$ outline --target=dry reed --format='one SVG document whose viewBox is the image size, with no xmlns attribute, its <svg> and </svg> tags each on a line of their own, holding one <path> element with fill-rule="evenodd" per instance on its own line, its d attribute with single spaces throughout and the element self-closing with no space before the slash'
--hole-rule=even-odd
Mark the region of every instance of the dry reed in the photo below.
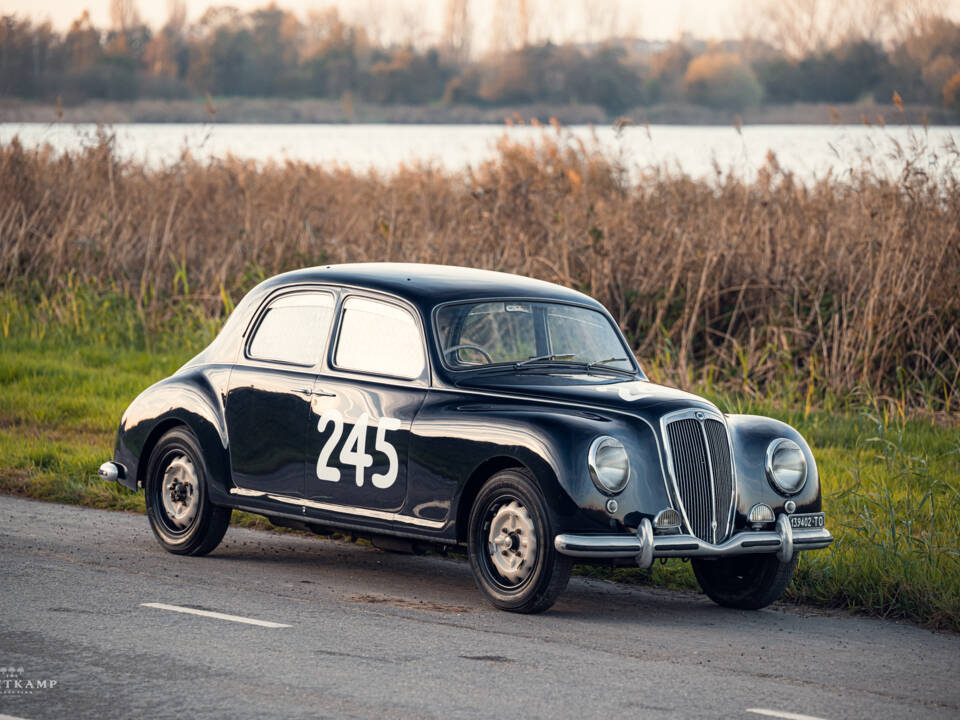
<svg viewBox="0 0 960 720">
<path fill-rule="evenodd" d="M 828 178 L 804 187 L 778 168 L 773 157 L 754 182 L 719 176 L 714 183 L 659 172 L 629 183 L 619 162 L 551 130 L 534 146 L 502 141 L 496 158 L 472 171 L 449 173 L 425 167 L 402 167 L 389 176 L 291 162 L 261 166 L 230 159 L 202 163 L 188 158 L 155 170 L 118 160 L 108 135 L 86 150 L 58 157 L 50 149 L 26 150 L 15 141 L 0 148 L 0 282 L 16 293 L 47 293 L 77 280 L 121 288 L 143 304 L 144 318 L 159 319 L 185 295 L 215 316 L 261 277 L 302 265 L 379 260 L 444 263 L 518 272 L 578 288 L 602 300 L 620 322 L 642 361 L 660 378 L 685 386 L 706 380 L 740 393 L 760 394 L 786 377 L 808 396 L 823 391 L 843 396 L 864 385 L 909 404 L 954 413 L 960 396 L 960 194 L 955 176 L 935 178 L 907 157 L 903 176 L 890 181 L 864 170 L 840 181 Z"/>
</svg>

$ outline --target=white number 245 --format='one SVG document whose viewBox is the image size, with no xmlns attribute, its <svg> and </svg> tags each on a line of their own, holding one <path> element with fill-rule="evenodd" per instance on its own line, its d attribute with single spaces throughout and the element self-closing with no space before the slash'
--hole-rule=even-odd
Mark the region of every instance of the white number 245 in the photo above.
<svg viewBox="0 0 960 720">
<path fill-rule="evenodd" d="M 341 450 L 339 458 L 342 465 L 353 465 L 356 469 L 356 486 L 363 486 L 364 482 L 365 470 L 373 464 L 373 456 L 366 452 L 366 438 L 369 419 L 368 413 L 364 412 L 358 417 Z M 331 408 L 324 411 L 318 421 L 318 431 L 323 432 L 329 423 L 333 423 L 333 431 L 324 444 L 317 462 L 317 477 L 322 480 L 339 483 L 341 476 L 340 470 L 328 464 L 331 456 L 343 433 L 344 421 L 343 415 L 339 410 Z M 396 480 L 398 472 L 398 457 L 395 447 L 386 440 L 386 432 L 401 428 L 401 421 L 397 418 L 381 417 L 378 424 L 374 449 L 386 455 L 388 459 L 388 470 L 384 473 L 374 473 L 370 479 L 375 488 L 384 489 L 391 487 Z"/>
</svg>

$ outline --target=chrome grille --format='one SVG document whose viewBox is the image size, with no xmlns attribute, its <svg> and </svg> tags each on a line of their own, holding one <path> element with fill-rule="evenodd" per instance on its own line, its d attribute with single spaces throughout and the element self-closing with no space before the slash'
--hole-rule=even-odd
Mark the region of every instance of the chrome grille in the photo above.
<svg viewBox="0 0 960 720">
<path fill-rule="evenodd" d="M 702 411 L 690 410 L 664 417 L 665 436 L 676 494 L 680 503 L 680 509 L 691 533 L 702 540 L 713 543 L 722 542 L 727 536 L 735 486 L 732 461 L 726 427 L 721 421 Z"/>
</svg>

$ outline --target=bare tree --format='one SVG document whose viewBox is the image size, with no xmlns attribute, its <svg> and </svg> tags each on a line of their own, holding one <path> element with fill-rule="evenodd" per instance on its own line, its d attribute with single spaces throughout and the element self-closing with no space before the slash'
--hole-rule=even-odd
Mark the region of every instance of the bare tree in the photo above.
<svg viewBox="0 0 960 720">
<path fill-rule="evenodd" d="M 384 2 L 376 0 L 355 0 L 350 4 L 351 12 L 344 14 L 351 24 L 361 27 L 370 43 L 378 47 L 383 46 L 387 41 L 384 28 L 389 23 L 389 19 L 384 12 Z M 307 14 L 317 14 L 317 11 L 311 11 Z"/>
<path fill-rule="evenodd" d="M 895 42 L 901 41 L 914 34 L 927 32 L 935 22 L 946 15 L 947 7 L 947 0 L 885 0 L 886 10 L 885 15 L 889 23 L 890 36 L 884 39 Z"/>
<path fill-rule="evenodd" d="M 620 24 L 620 12 L 619 3 L 614 0 L 582 0 L 582 6 L 583 28 L 581 34 L 582 41 L 588 43 L 598 43 L 622 35 Z"/>
<path fill-rule="evenodd" d="M 447 0 L 443 43 L 446 53 L 456 62 L 462 64 L 468 61 L 470 56 L 472 28 L 469 15 L 468 0 Z"/>
<path fill-rule="evenodd" d="M 126 31 L 140 25 L 140 18 L 136 3 L 136 0 L 110 0 L 110 13 L 112 28 L 119 31 Z"/>
<path fill-rule="evenodd" d="M 423 19 L 424 10 L 419 2 L 412 5 L 408 2 L 397 2 L 392 4 L 394 14 L 391 24 L 396 30 L 396 40 L 400 45 L 416 47 L 420 47 L 429 39 L 424 27 Z"/>
<path fill-rule="evenodd" d="M 517 16 L 515 46 L 524 47 L 530 43 L 530 6 L 528 0 L 517 0 Z"/>
<path fill-rule="evenodd" d="M 800 57 L 824 50 L 846 40 L 863 40 L 886 45 L 899 42 L 911 34 L 922 31 L 936 19 L 945 15 L 945 0 L 766 0 L 759 3 L 755 0 L 742 0 L 739 25 L 744 36 L 765 41 L 791 56 Z"/>
<path fill-rule="evenodd" d="M 496 0 L 493 14 L 489 48 L 491 53 L 495 55 L 505 53 L 512 48 L 510 13 L 510 0 Z"/>
<path fill-rule="evenodd" d="M 185 0 L 167 0 L 167 19 L 163 28 L 176 35 L 181 35 L 185 29 L 187 14 Z"/>
</svg>

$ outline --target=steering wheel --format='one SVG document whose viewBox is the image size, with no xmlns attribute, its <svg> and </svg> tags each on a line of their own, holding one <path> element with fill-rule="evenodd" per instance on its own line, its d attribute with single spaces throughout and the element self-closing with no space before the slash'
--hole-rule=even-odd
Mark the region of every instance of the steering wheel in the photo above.
<svg viewBox="0 0 960 720">
<path fill-rule="evenodd" d="M 481 354 L 485 359 L 487 363 L 492 363 L 493 361 L 489 353 L 482 348 L 471 344 L 459 344 L 444 350 L 443 354 L 445 356 L 462 349 L 466 349 L 473 350 Z"/>
</svg>

